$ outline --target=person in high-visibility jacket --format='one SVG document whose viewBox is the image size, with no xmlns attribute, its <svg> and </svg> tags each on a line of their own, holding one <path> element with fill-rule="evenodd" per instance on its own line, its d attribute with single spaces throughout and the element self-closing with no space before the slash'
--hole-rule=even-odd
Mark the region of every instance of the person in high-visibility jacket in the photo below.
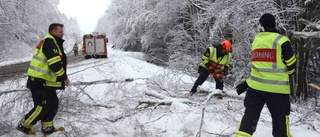
<svg viewBox="0 0 320 137">
<path fill-rule="evenodd" d="M 232 45 L 230 41 L 228 40 L 224 40 L 219 44 L 212 46 L 208 47 L 206 51 L 202 57 L 202 61 L 199 66 L 198 71 L 199 75 L 192 88 L 188 95 L 189 96 L 191 96 L 197 92 L 197 90 L 198 86 L 203 84 L 210 74 L 214 77 L 216 84 L 216 89 L 218 89 L 218 94 L 222 94 L 223 86 L 223 75 L 227 75 L 229 69 L 231 58 Z"/>
<path fill-rule="evenodd" d="M 39 43 L 33 53 L 33 57 L 31 61 L 27 72 L 28 78 L 27 83 L 27 87 L 31 91 L 34 104 L 34 108 L 22 118 L 18 124 L 17 129 L 23 133 L 31 135 L 36 133 L 31 129 L 37 122 L 37 121 L 41 120 L 41 131 L 46 134 L 50 134 L 54 132 L 54 127 L 53 120 L 58 110 L 58 105 L 59 101 L 56 93 L 56 89 L 63 89 L 68 86 L 70 82 L 67 76 L 67 58 L 64 52 L 63 44 L 64 40 L 62 38 L 64 34 L 63 27 L 65 25 L 58 23 L 52 23 L 49 27 L 49 32 Z"/>
<path fill-rule="evenodd" d="M 252 137 L 252 134 L 255 132 L 262 108 L 266 104 L 271 114 L 273 127 L 272 134 L 275 137 L 291 137 L 289 129 L 289 125 L 290 103 L 289 98 L 290 92 L 289 75 L 294 74 L 296 63 L 296 58 L 292 49 L 289 38 L 280 34 L 275 27 L 275 18 L 270 12 L 262 15 L 259 21 L 263 29 L 255 38 L 252 44 L 251 63 L 252 64 L 250 77 L 244 82 L 237 86 L 237 92 L 240 94 L 247 91 L 244 101 L 245 111 L 238 130 L 235 136 L 238 137 Z"/>
<path fill-rule="evenodd" d="M 78 56 L 78 46 L 76 42 L 73 47 L 74 55 L 74 56 Z"/>
</svg>

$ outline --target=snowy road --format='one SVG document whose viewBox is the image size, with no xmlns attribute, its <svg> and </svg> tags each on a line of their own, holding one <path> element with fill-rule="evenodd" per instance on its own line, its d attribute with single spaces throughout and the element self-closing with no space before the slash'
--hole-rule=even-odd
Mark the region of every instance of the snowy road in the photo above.
<svg viewBox="0 0 320 137">
<path fill-rule="evenodd" d="M 20 75 L 27 72 L 28 67 L 30 62 L 29 61 L 27 62 L 23 62 L 15 64 L 6 65 L 4 66 L 0 66 L 0 82 L 2 82 L 10 78 L 19 76 Z M 78 62 L 84 59 L 84 57 L 80 56 L 68 56 L 68 58 L 67 58 L 69 63 L 67 64 L 72 64 L 76 62 Z"/>
</svg>

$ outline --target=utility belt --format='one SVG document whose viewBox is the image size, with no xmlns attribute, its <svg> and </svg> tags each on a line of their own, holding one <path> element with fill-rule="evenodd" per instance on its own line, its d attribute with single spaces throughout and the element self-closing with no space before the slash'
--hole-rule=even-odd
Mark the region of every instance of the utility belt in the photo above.
<svg viewBox="0 0 320 137">
<path fill-rule="evenodd" d="M 45 80 L 38 78 L 30 76 L 29 75 L 29 79 L 32 81 L 42 83 L 40 82 L 45 83 Z"/>
<path fill-rule="evenodd" d="M 29 76 L 27 84 L 27 89 L 28 87 L 29 89 L 32 88 L 40 88 L 55 89 L 65 89 L 65 83 L 60 81 L 54 82 L 50 82 L 43 79 L 37 78 L 30 76 Z M 29 83 L 31 84 L 28 85 L 28 83 Z"/>
<path fill-rule="evenodd" d="M 45 88 L 46 87 L 46 83 L 45 80 L 38 78 L 34 78 L 36 77 L 29 76 L 27 82 L 27 88 L 31 89 L 40 88 Z"/>
</svg>

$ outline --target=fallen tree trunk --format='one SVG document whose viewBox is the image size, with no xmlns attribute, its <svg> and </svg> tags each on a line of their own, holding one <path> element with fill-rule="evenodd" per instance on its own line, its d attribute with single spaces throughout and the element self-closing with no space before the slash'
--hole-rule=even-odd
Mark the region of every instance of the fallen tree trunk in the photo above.
<svg viewBox="0 0 320 137">
<path fill-rule="evenodd" d="M 4 91 L 0 91 L 0 96 L 1 96 L 5 94 L 13 93 L 17 92 L 28 91 L 28 89 L 15 89 L 17 90 Z"/>
<path fill-rule="evenodd" d="M 133 80 L 132 78 L 128 78 L 124 80 L 118 80 L 116 81 L 107 79 L 94 81 L 84 82 L 80 81 L 73 83 L 69 84 L 72 86 L 79 85 L 87 85 L 98 84 L 113 83 L 119 83 L 132 82 Z"/>
</svg>

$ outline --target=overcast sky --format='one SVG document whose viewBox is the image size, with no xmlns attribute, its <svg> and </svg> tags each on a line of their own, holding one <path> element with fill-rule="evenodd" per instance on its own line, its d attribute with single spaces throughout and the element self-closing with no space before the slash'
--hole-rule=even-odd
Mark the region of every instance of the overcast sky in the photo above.
<svg viewBox="0 0 320 137">
<path fill-rule="evenodd" d="M 69 17 L 76 17 L 83 33 L 92 33 L 93 30 L 98 20 L 104 13 L 108 7 L 111 1 L 112 0 L 89 0 L 91 1 L 85 0 L 60 0 L 60 2 L 58 6 L 61 11 Z"/>
</svg>

